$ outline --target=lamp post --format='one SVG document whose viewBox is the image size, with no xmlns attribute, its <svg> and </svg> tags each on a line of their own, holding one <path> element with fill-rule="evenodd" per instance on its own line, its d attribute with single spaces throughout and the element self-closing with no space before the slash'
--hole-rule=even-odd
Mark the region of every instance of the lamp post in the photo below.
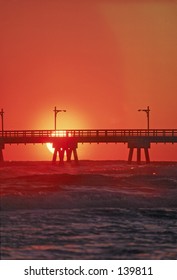
<svg viewBox="0 0 177 280">
<path fill-rule="evenodd" d="M 2 136 L 3 138 L 4 130 L 4 112 L 2 108 L 0 112 L 1 117 L 2 127 Z"/>
<path fill-rule="evenodd" d="M 149 125 L 150 111 L 149 106 L 147 106 L 147 109 L 140 109 L 137 111 L 141 112 L 142 111 L 146 113 L 147 117 L 147 128 L 149 132 Z"/>
<path fill-rule="evenodd" d="M 54 128 L 56 131 L 56 126 L 57 114 L 60 112 L 66 112 L 66 110 L 58 110 L 55 105 L 53 112 L 54 110 Z"/>
</svg>

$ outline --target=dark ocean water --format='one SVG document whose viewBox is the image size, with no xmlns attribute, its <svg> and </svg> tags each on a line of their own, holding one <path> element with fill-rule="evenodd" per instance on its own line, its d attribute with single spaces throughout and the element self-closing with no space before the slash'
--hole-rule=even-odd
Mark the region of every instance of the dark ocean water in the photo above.
<svg viewBox="0 0 177 280">
<path fill-rule="evenodd" d="M 125 162 L 111 161 L 82 161 L 78 165 L 66 163 L 62 165 L 52 165 L 48 162 L 12 162 L 0 166 L 0 185 L 1 197 L 0 201 L 1 229 L 1 259 L 102 259 L 177 259 L 177 163 L 152 163 L 148 165 L 129 165 Z"/>
</svg>

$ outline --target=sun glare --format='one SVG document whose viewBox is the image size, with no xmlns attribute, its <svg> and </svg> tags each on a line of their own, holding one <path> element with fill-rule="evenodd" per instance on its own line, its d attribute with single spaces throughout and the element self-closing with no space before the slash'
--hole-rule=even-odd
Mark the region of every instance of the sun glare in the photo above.
<svg viewBox="0 0 177 280">
<path fill-rule="evenodd" d="M 51 136 L 53 137 L 57 136 L 58 137 L 66 137 L 67 134 L 66 131 L 63 131 L 62 130 L 58 131 L 52 132 Z M 49 151 L 53 154 L 54 152 L 53 144 L 51 143 L 47 143 L 46 145 Z M 70 134 L 69 135 L 70 137 Z"/>
<path fill-rule="evenodd" d="M 54 152 L 53 144 L 51 143 L 47 143 L 46 145 L 49 151 L 53 154 Z"/>
</svg>

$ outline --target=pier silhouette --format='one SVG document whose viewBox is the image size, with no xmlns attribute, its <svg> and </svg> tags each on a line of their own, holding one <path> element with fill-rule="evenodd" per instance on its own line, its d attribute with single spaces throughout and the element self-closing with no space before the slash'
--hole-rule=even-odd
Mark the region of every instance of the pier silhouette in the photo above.
<svg viewBox="0 0 177 280">
<path fill-rule="evenodd" d="M 0 161 L 4 161 L 3 155 L 3 151 L 6 145 L 10 144 L 35 144 L 39 143 L 43 144 L 48 143 L 52 143 L 54 150 L 52 161 L 56 162 L 58 157 L 59 162 L 63 162 L 64 160 L 69 161 L 73 158 L 77 163 L 78 159 L 78 155 L 77 151 L 79 143 L 95 143 L 99 144 L 104 143 L 122 143 L 126 144 L 129 150 L 128 161 L 130 163 L 132 162 L 134 150 L 136 150 L 137 154 L 137 163 L 141 163 L 141 154 L 142 150 L 144 151 L 146 163 L 150 162 L 149 150 L 152 143 L 170 143 L 172 144 L 177 143 L 177 129 L 85 129 L 79 130 L 75 129 L 70 130 L 68 129 L 66 130 L 2 130 L 0 133 Z"/>
</svg>

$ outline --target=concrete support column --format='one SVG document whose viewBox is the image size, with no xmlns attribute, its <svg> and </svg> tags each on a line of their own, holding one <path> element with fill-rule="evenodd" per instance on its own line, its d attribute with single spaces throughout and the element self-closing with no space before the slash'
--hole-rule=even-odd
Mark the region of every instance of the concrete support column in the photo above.
<svg viewBox="0 0 177 280">
<path fill-rule="evenodd" d="M 140 164 L 141 160 L 141 148 L 137 148 L 137 163 Z"/>
<path fill-rule="evenodd" d="M 79 162 L 78 161 L 77 149 L 75 149 L 77 148 L 73 149 L 73 153 L 75 162 Z"/>
<path fill-rule="evenodd" d="M 67 148 L 66 153 L 68 163 L 69 162 L 71 161 L 72 149 L 71 148 Z"/>
<path fill-rule="evenodd" d="M 3 154 L 4 144 L 2 143 L 0 143 L 0 162 L 3 162 L 4 160 Z"/>
<path fill-rule="evenodd" d="M 62 148 L 60 148 L 59 151 L 59 158 L 61 163 L 63 163 L 64 159 L 64 154 L 65 150 Z"/>
<path fill-rule="evenodd" d="M 3 152 L 3 151 L 0 147 L 0 162 L 3 162 L 4 161 Z"/>
<path fill-rule="evenodd" d="M 55 163 L 57 158 L 57 149 L 55 148 L 54 150 L 52 162 Z"/>
<path fill-rule="evenodd" d="M 149 152 L 148 148 L 144 148 L 145 157 L 146 161 L 146 163 L 150 163 L 150 159 Z"/>
<path fill-rule="evenodd" d="M 130 148 L 129 150 L 128 163 L 131 163 L 132 161 L 134 148 Z"/>
</svg>

